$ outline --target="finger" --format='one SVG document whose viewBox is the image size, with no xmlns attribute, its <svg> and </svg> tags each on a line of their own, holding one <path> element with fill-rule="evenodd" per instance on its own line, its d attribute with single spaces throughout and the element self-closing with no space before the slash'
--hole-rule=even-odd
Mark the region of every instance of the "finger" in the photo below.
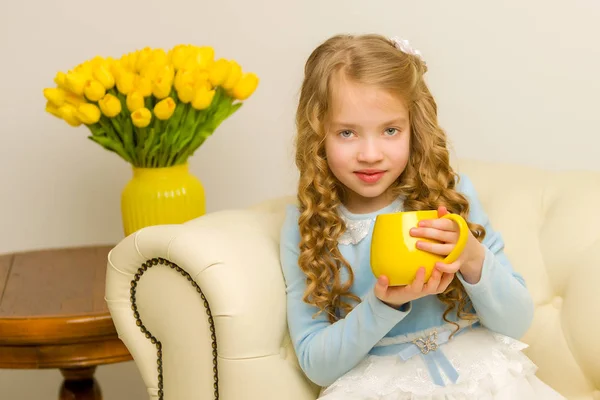
<svg viewBox="0 0 600 400">
<path fill-rule="evenodd" d="M 435 268 L 426 284 L 425 283 L 424 290 L 428 293 L 436 293 L 440 284 L 440 280 L 442 276 L 442 272 L 436 269 Z"/>
<path fill-rule="evenodd" d="M 456 274 L 448 273 L 443 273 L 442 277 L 440 281 L 437 289 L 437 293 L 443 293 L 448 287 L 453 280 L 455 275 Z"/>
<path fill-rule="evenodd" d="M 376 297 L 380 299 L 381 300 L 385 299 L 386 297 L 387 290 L 389 286 L 389 280 L 387 276 L 381 275 L 377 280 L 376 284 L 374 289 Z"/>
<path fill-rule="evenodd" d="M 422 241 L 417 241 L 416 245 L 417 249 L 419 249 L 437 255 L 446 256 L 451 253 L 455 246 L 455 243 L 434 243 Z"/>
<path fill-rule="evenodd" d="M 437 229 L 435 228 L 413 228 L 409 231 L 411 236 L 436 240 L 445 243 L 456 243 L 459 236 L 457 232 Z"/>
<path fill-rule="evenodd" d="M 448 264 L 443 263 L 439 262 L 435 264 L 435 268 L 440 270 L 441 272 L 448 273 L 456 273 L 460 269 L 461 263 L 460 261 L 455 261 L 454 263 Z"/>
<path fill-rule="evenodd" d="M 415 278 L 412 283 L 408 286 L 408 290 L 414 293 L 420 293 L 423 289 L 425 272 L 425 268 L 421 267 L 417 272 Z"/>
<path fill-rule="evenodd" d="M 440 218 L 445 215 L 449 213 L 446 207 L 444 206 L 439 206 L 437 212 L 438 210 L 438 217 L 440 217 Z"/>
<path fill-rule="evenodd" d="M 453 221 L 449 219 L 445 218 L 439 218 L 437 219 L 425 219 L 418 222 L 418 227 L 425 228 L 433 228 L 445 231 L 458 232 L 459 228 L 457 224 Z"/>
<path fill-rule="evenodd" d="M 386 294 L 387 299 L 391 299 L 398 298 L 398 296 L 401 296 L 405 294 L 407 290 L 408 286 L 406 285 L 400 285 L 398 286 L 392 286 L 388 287 Z"/>
</svg>

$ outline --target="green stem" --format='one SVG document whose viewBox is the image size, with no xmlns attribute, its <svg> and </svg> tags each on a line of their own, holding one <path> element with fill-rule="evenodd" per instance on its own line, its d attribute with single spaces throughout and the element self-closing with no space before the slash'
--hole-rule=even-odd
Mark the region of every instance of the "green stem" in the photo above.
<svg viewBox="0 0 600 400">
<path fill-rule="evenodd" d="M 104 131 L 107 136 L 111 139 L 115 141 L 121 142 L 121 138 L 119 137 L 115 131 L 113 126 L 109 118 L 103 115 L 102 115 L 99 121 L 98 122 Z"/>
<path fill-rule="evenodd" d="M 151 128 L 150 131 L 149 137 L 143 143 L 142 151 L 140 157 L 141 164 L 147 167 L 151 166 L 151 161 L 149 158 L 149 153 L 153 147 L 154 142 L 156 137 L 156 132 L 154 128 Z"/>
<path fill-rule="evenodd" d="M 186 117 L 188 112 L 191 107 L 189 104 L 179 103 L 173 115 L 168 121 L 166 128 L 166 134 L 169 139 L 168 148 L 165 152 L 167 154 L 166 165 L 172 165 L 174 152 L 177 147 L 177 144 L 181 135 L 181 128 L 182 122 Z"/>
<path fill-rule="evenodd" d="M 104 148 L 117 154 L 126 161 L 133 164 L 133 161 L 126 152 L 125 150 L 119 142 L 116 142 L 105 136 L 88 136 L 89 139 L 99 144 L 104 147 Z"/>
</svg>

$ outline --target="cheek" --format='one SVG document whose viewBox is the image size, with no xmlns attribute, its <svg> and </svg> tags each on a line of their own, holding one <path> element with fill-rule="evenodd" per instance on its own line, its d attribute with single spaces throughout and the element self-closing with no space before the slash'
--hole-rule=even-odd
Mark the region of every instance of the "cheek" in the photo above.
<svg viewBox="0 0 600 400">
<path fill-rule="evenodd" d="M 389 158 L 395 162 L 400 164 L 405 165 L 408 160 L 410 151 L 410 144 L 408 140 L 397 141 L 394 146 L 389 146 L 387 154 Z"/>
<path fill-rule="evenodd" d="M 338 146 L 333 143 L 328 142 L 325 147 L 327 157 L 327 161 L 330 168 L 334 172 L 341 169 L 346 165 L 348 165 L 348 156 L 342 147 Z"/>
</svg>

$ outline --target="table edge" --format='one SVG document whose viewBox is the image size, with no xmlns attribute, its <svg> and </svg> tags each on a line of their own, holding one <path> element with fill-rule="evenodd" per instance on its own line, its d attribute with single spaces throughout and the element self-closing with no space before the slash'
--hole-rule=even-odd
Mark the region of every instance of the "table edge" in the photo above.
<svg viewBox="0 0 600 400">
<path fill-rule="evenodd" d="M 117 338 L 109 338 L 86 343 L 70 344 L 45 344 L 34 346 L 0 346 L 0 368 L 21 369 L 42 369 L 55 368 L 64 369 L 81 368 L 132 361 L 133 357 L 123 342 Z M 76 349 L 77 357 L 65 355 L 64 349 L 72 346 Z"/>
<path fill-rule="evenodd" d="M 117 337 L 117 332 L 109 312 L 78 315 L 58 316 L 4 317 L 0 318 L 0 345 L 27 345 L 73 343 L 92 341 L 104 337 Z"/>
</svg>

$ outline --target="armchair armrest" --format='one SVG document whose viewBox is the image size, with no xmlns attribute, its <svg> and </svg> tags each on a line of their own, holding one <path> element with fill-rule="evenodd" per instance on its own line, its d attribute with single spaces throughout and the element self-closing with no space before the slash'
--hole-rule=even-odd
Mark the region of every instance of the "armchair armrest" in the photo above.
<svg viewBox="0 0 600 400">
<path fill-rule="evenodd" d="M 283 214 L 259 208 L 247 210 L 231 210 L 209 214 L 181 225 L 162 225 L 145 228 L 127 237 L 109 253 L 107 274 L 106 299 L 120 337 L 131 352 L 146 385 L 151 399 L 161 398 L 182 400 L 193 399 L 274 399 L 307 400 L 316 398 L 318 388 L 311 384 L 299 368 L 287 331 L 285 286 L 279 260 L 279 232 Z"/>
</svg>

